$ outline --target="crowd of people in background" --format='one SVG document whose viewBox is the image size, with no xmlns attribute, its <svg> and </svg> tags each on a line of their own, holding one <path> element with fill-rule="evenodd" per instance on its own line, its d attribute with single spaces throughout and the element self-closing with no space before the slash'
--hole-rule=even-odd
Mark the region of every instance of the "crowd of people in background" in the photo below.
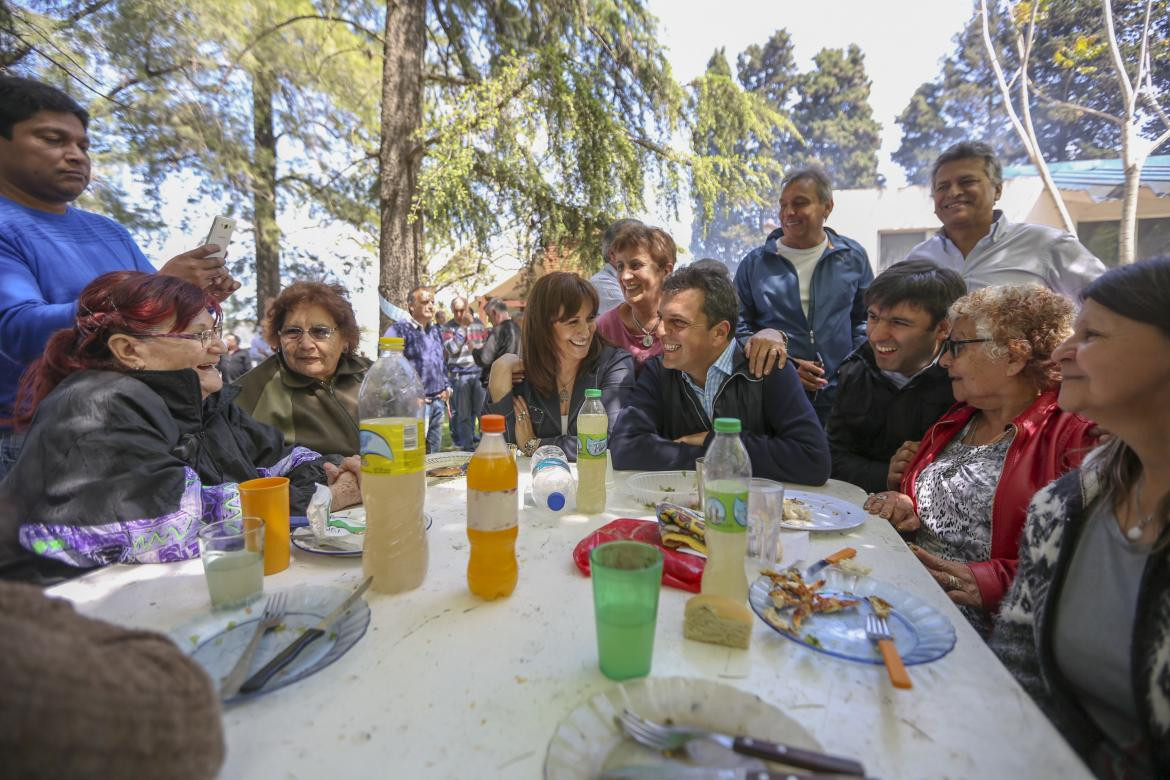
<svg viewBox="0 0 1170 780">
<path fill-rule="evenodd" d="M 995 207 L 1004 179 L 993 149 L 965 141 L 940 152 L 930 175 L 938 231 L 876 277 L 863 245 L 827 226 L 835 207 L 830 175 L 817 167 L 792 170 L 780 185 L 778 227 L 743 257 L 681 262 L 670 234 L 634 219 L 618 219 L 601 235 L 602 269 L 590 279 L 561 270 L 538 277 L 518 312 L 503 301 L 451 297 L 449 319 L 437 317 L 436 289 L 417 285 L 387 335 L 398 336 L 425 389 L 426 452 L 438 452 L 447 419 L 454 448 L 475 449 L 481 413 L 503 414 L 507 439 L 526 455 L 554 443 L 575 459 L 585 389 L 600 388 L 616 469 L 690 469 L 712 440 L 715 417 L 738 417 L 755 476 L 814 485 L 836 476 L 870 492 L 865 509 L 894 525 L 932 575 L 1096 772 L 1109 777 L 1170 775 L 1170 256 L 1108 271 L 1074 236 L 1050 227 L 1010 222 Z M 372 360 L 359 351 L 360 324 L 343 286 L 304 279 L 280 291 L 248 350 L 222 328 L 221 302 L 237 290 L 220 246 L 204 245 L 155 265 L 116 221 L 72 206 L 90 182 L 87 111 L 55 87 L 0 75 L 0 578 L 47 583 L 105 563 L 170 561 L 197 556 L 197 528 L 239 509 L 238 483 L 259 476 L 289 476 L 291 508 L 298 513 L 323 485 L 337 509 L 360 501 L 358 390 Z M 0 625 L 48 644 L 68 641 L 68 650 L 0 663 L 4 685 L 13 669 L 29 679 L 54 679 L 51 665 L 101 657 L 99 644 L 119 631 L 49 605 L 34 589 L 0 583 Z M 172 729 L 206 734 L 207 687 L 176 648 L 125 631 L 126 652 L 161 655 L 201 703 Z M 218 766 L 223 742 L 210 736 L 201 758 Z M 60 641 L 42 634 L 60 622 Z"/>
</svg>

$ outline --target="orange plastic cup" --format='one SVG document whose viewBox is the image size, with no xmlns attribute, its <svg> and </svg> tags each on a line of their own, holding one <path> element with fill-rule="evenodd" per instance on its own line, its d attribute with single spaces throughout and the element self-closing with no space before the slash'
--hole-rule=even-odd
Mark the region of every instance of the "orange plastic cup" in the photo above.
<svg viewBox="0 0 1170 780">
<path fill-rule="evenodd" d="M 291 561 L 289 506 L 289 480 L 284 477 L 266 477 L 242 482 L 239 486 L 243 516 L 263 518 L 265 526 L 264 557 L 264 575 L 271 575 L 287 569 Z"/>
</svg>

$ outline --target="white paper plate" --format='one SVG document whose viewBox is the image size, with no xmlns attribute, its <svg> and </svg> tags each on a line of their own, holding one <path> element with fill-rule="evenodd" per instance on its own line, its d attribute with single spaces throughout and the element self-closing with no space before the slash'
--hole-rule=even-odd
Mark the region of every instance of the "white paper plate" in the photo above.
<svg viewBox="0 0 1170 780">
<path fill-rule="evenodd" d="M 667 502 L 698 510 L 698 487 L 697 472 L 690 470 L 677 471 L 641 472 L 630 476 L 626 481 L 627 490 L 634 500 L 654 512 L 658 503 Z"/>
<path fill-rule="evenodd" d="M 430 480 L 451 479 L 458 478 L 466 473 L 466 465 L 474 454 L 466 451 L 448 451 L 428 454 L 425 459 L 426 478 Z M 435 476 L 430 474 L 430 470 L 447 467 L 460 467 L 462 470 L 461 474 L 449 476 Z"/>
<path fill-rule="evenodd" d="M 786 490 L 784 499 L 800 501 L 811 512 L 811 521 L 807 523 L 782 521 L 781 526 L 786 529 L 816 532 L 832 532 L 850 529 L 862 525 L 867 519 L 867 513 L 858 506 L 833 496 L 796 490 Z"/>
<path fill-rule="evenodd" d="M 670 719 L 675 723 L 713 729 L 728 733 L 746 735 L 819 751 L 822 747 L 800 724 L 763 699 L 728 685 L 709 680 L 677 677 L 650 678 L 620 684 L 592 698 L 567 715 L 558 726 L 549 744 L 543 773 L 547 780 L 593 780 L 602 770 L 633 764 L 664 764 L 668 762 L 660 753 L 638 746 L 625 737 L 615 719 L 625 708 L 658 722 Z"/>
</svg>

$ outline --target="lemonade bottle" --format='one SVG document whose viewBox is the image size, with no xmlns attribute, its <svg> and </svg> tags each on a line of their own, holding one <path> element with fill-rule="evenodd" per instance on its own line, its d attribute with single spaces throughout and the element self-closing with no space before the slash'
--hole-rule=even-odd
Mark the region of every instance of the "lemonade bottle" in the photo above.
<svg viewBox="0 0 1170 780">
<path fill-rule="evenodd" d="M 414 589 L 422 583 L 428 567 L 428 549 L 423 513 L 425 493 L 425 443 L 422 418 L 425 400 L 422 384 L 413 367 L 403 356 L 403 338 L 383 338 L 379 340 L 380 356 L 369 370 L 359 392 L 360 446 L 362 469 L 361 488 L 367 523 L 362 560 L 364 576 L 373 577 L 372 590 L 391 593 Z"/>
<path fill-rule="evenodd" d="M 704 477 L 706 540 L 708 555 L 701 582 L 701 594 L 726 596 L 737 602 L 743 602 L 747 599 L 748 585 L 744 564 L 748 538 L 748 500 L 751 477 L 751 462 L 740 439 L 741 421 L 734 418 L 718 418 L 713 422 L 716 435 L 705 456 Z"/>
<path fill-rule="evenodd" d="M 517 466 L 502 437 L 505 427 L 504 417 L 499 415 L 483 415 L 479 421 L 483 437 L 468 465 L 467 474 L 467 533 L 471 549 L 467 572 L 468 587 L 473 594 L 489 600 L 510 595 L 515 588 L 518 572 L 515 550 L 518 527 Z"/>
<path fill-rule="evenodd" d="M 608 417 L 601 401 L 601 391 L 595 388 L 585 389 L 585 400 L 577 419 L 578 442 L 577 461 L 578 481 L 576 497 L 577 511 L 584 514 L 596 514 L 605 511 L 606 489 Z"/>
</svg>

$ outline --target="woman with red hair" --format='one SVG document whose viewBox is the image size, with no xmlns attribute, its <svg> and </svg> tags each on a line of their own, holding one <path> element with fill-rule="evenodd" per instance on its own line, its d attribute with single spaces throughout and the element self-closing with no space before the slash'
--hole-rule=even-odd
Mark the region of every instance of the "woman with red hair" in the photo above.
<svg viewBox="0 0 1170 780">
<path fill-rule="evenodd" d="M 360 501 L 355 463 L 342 471 L 310 449 L 286 446 L 280 432 L 251 418 L 231 402 L 239 389 L 224 389 L 216 364 L 223 351 L 218 304 L 199 288 L 175 277 L 137 272 L 114 272 L 97 277 L 80 295 L 74 327 L 55 332 L 42 356 L 25 373 L 18 398 L 16 426 L 27 429 L 26 443 L 18 461 L 0 486 L 0 576 L 58 576 L 70 570 L 50 564 L 45 557 L 77 568 L 119 562 L 168 562 L 198 556 L 196 534 L 201 525 L 240 514 L 238 482 L 264 476 L 288 476 L 291 508 L 302 514 L 318 483 L 329 483 L 336 509 Z"/>
</svg>

